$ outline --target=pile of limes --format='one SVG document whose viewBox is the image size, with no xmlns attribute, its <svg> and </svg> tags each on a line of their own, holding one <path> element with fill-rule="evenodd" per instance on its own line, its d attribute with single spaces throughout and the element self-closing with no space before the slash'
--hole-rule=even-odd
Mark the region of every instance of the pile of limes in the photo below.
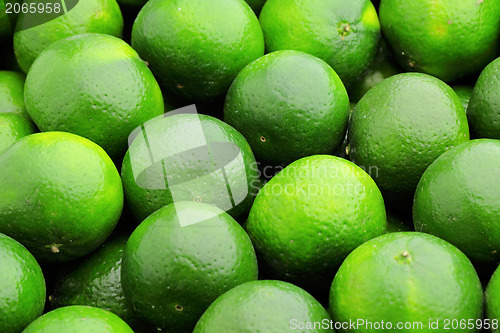
<svg viewBox="0 0 500 333">
<path fill-rule="evenodd" d="M 500 0 L 0 0 L 0 333 L 126 333 L 443 332 L 500 332 L 500 169 Z"/>
</svg>

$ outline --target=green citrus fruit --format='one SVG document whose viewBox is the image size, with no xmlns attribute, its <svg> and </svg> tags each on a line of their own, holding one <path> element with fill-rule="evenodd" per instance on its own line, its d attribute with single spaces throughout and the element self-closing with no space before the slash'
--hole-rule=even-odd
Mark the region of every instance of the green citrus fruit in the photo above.
<svg viewBox="0 0 500 333">
<path fill-rule="evenodd" d="M 277 51 L 260 58 L 243 69 L 238 75 L 231 86 L 227 95 L 224 108 L 224 120 L 244 135 L 258 159 L 270 164 L 287 164 L 305 156 L 333 152 L 340 144 L 344 138 L 348 119 L 349 99 L 343 83 L 332 68 L 323 61 L 313 56 L 298 51 Z"/>
<path fill-rule="evenodd" d="M 497 267 L 488 284 L 485 292 L 486 318 L 490 320 L 490 324 L 494 325 L 496 327 L 492 327 L 491 332 L 496 333 L 500 331 L 499 323 L 500 319 L 500 269 Z"/>
<path fill-rule="evenodd" d="M 308 332 L 315 333 L 320 333 L 334 332 L 328 328 L 321 328 L 309 329 L 305 327 L 306 323 L 330 323 L 329 315 L 322 305 L 309 294 L 300 288 L 288 283 L 280 281 L 266 280 L 268 281 L 255 281 L 247 282 L 232 289 L 216 299 L 201 317 L 192 333 L 212 333 L 229 332 L 234 333 L 257 332 L 271 332 L 276 333 L 295 332 L 304 333 Z"/>
<path fill-rule="evenodd" d="M 482 138 L 500 139 L 500 58 L 497 58 L 484 69 L 476 83 L 472 94 L 467 112 L 471 128 L 475 135 Z"/>
<path fill-rule="evenodd" d="M 0 0 L 0 42 L 8 39 L 12 39 L 12 35 L 13 31 L 12 27 L 17 17 L 11 5 L 22 1 L 19 0 Z M 7 14 L 7 8 L 10 11 Z"/>
<path fill-rule="evenodd" d="M 27 117 L 19 114 L 5 113 L 0 113 L 0 153 L 9 147 L 21 138 L 34 133 L 36 130 L 36 128 L 32 121 Z"/>
<path fill-rule="evenodd" d="M 197 201 L 214 205 L 226 211 L 232 216 L 238 219 L 248 213 L 254 198 L 254 187 L 259 175 L 254 156 L 249 145 L 243 136 L 233 128 L 222 121 L 206 115 L 186 114 L 178 114 L 170 117 L 153 119 L 143 126 L 142 133 L 134 139 L 125 156 L 121 172 L 128 206 L 137 219 L 141 221 L 156 210 L 175 201 Z"/>
<path fill-rule="evenodd" d="M 360 244 L 385 232 L 386 220 L 384 204 L 380 191 L 367 173 L 352 163 L 342 158 L 324 155 L 317 155 L 303 158 L 291 164 L 271 179 L 259 192 L 252 207 L 245 227 L 263 263 L 269 266 L 273 276 L 292 282 L 312 292 L 327 290 L 335 271 L 347 255 Z"/>
<path fill-rule="evenodd" d="M 11 71 L 0 71 L 0 113 L 12 113 L 26 115 L 27 117 L 24 100 L 24 92 L 25 76 L 19 73 Z"/>
<path fill-rule="evenodd" d="M 100 147 L 86 139 L 69 133 L 57 132 L 46 132 L 26 136 L 15 143 L 0 156 L 0 231 L 16 239 L 24 245 L 39 259 L 50 261 L 67 261 L 83 256 L 98 247 L 104 241 L 114 228 L 121 214 L 123 203 L 122 186 L 119 175 L 112 161 Z"/>
<path fill-rule="evenodd" d="M 40 317 L 29 325 L 22 333 L 53 333 L 57 332 L 74 333 L 134 333 L 132 330 L 124 321 L 114 314 L 105 310 L 93 307 L 73 305 L 57 309 L 49 312 Z"/>
<path fill-rule="evenodd" d="M 414 222 L 416 230 L 433 234 L 448 241 L 458 247 L 473 260 L 480 261 L 497 261 L 500 257 L 500 209 L 499 205 L 500 191 L 500 140 L 479 139 L 463 143 L 439 157 L 424 173 L 418 185 L 415 195 L 413 213 Z"/>
<path fill-rule="evenodd" d="M 452 86 L 452 88 L 456 93 L 460 99 L 464 108 L 466 112 L 473 92 L 473 87 L 464 85 L 459 85 L 457 86 Z"/>
<path fill-rule="evenodd" d="M 368 67 L 377 53 L 380 36 L 380 26 L 376 11 L 371 2 L 367 0 L 352 0 L 348 2 L 341 0 L 268 0 L 264 6 L 260 15 L 260 20 L 265 37 L 266 47 L 269 52 L 288 49 L 306 52 L 324 60 L 332 67 L 348 87 L 358 79 Z"/>
<path fill-rule="evenodd" d="M 104 309 L 117 315 L 135 329 L 139 332 L 140 328 L 148 325 L 138 318 L 125 298 L 121 284 L 121 265 L 123 253 L 128 237 L 124 236 L 117 236 L 107 241 L 100 247 L 90 255 L 80 260 L 69 263 L 63 266 L 59 269 L 55 278 L 55 284 L 53 293 L 50 298 L 52 306 L 56 308 L 73 305 L 83 305 L 92 306 Z"/>
<path fill-rule="evenodd" d="M 360 325 L 354 329 L 350 328 L 341 330 L 341 332 L 373 333 L 378 332 L 449 332 L 452 324 L 445 328 L 446 320 L 455 320 L 465 322 L 465 328 L 453 326 L 453 332 L 476 332 L 475 323 L 482 318 L 483 304 L 482 286 L 474 268 L 465 255 L 452 245 L 432 235 L 410 232 L 388 234 L 366 242 L 351 253 L 343 263 L 334 278 L 330 293 L 330 309 L 334 321 L 342 323 L 361 320 L 374 324 L 384 322 L 383 326 Z M 429 323 L 438 321 L 436 329 L 429 328 Z M 474 328 L 467 328 L 470 321 L 474 322 Z"/>
<path fill-rule="evenodd" d="M 34 63 L 26 79 L 25 97 L 27 110 L 34 121 L 42 131 L 66 131 L 83 136 L 97 143 L 114 159 L 121 159 L 127 148 L 128 136 L 134 129 L 153 117 L 163 114 L 164 110 L 163 99 L 160 88 L 147 66 L 130 46 L 116 37 L 98 34 L 86 34 L 69 37 L 56 42 L 46 49 Z"/>
<path fill-rule="evenodd" d="M 244 0 L 247 2 L 257 15 L 259 14 L 262 8 L 266 1 L 267 0 Z"/>
<path fill-rule="evenodd" d="M 238 72 L 251 62 L 264 54 L 264 41 L 262 31 L 257 18 L 249 6 L 242 0 L 177 0 L 173 1 L 151 0 L 141 10 L 134 24 L 132 34 L 132 45 L 147 62 L 163 88 L 168 91 L 187 98 L 199 100 L 216 97 L 225 93 Z"/>
<path fill-rule="evenodd" d="M 31 322 L 43 313 L 46 290 L 44 277 L 41 269 L 36 260 L 28 250 L 15 240 L 3 234 L 0 234 L 0 331 L 4 333 L 19 333 Z"/>
<path fill-rule="evenodd" d="M 495 57 L 500 39 L 500 1 L 466 0 L 457 2 L 456 0 L 382 0 L 379 9 L 382 30 L 396 57 L 401 65 L 407 70 L 423 72 L 437 77 L 447 82 L 480 71 Z"/>
<path fill-rule="evenodd" d="M 199 318 L 210 304 L 220 295 L 232 288 L 245 282 L 257 279 L 257 263 L 252 243 L 241 226 L 221 209 L 206 204 L 190 202 L 178 202 L 161 208 L 143 221 L 130 237 L 125 248 L 122 265 L 122 283 L 125 294 L 138 315 L 168 331 L 177 332 L 191 331 Z"/>
<path fill-rule="evenodd" d="M 426 74 L 414 73 L 403 73 L 386 79 L 368 91 L 357 104 L 351 117 L 349 127 L 349 154 L 352 161 L 368 170 L 382 191 L 411 197 L 421 175 L 434 160 L 450 148 L 469 139 L 469 131 L 466 117 L 461 101 L 453 90 L 443 82 Z"/>
<path fill-rule="evenodd" d="M 122 33 L 123 27 L 123 20 L 121 12 L 116 0 L 85 0 L 83 1 L 77 1 L 76 6 L 63 15 L 42 24 L 32 27 L 31 24 L 36 19 L 35 15 L 40 15 L 38 12 L 33 14 L 29 13 L 21 13 L 17 19 L 16 30 L 14 34 L 14 48 L 18 63 L 23 71 L 27 73 L 35 59 L 39 56 L 41 52 L 54 42 L 73 35 L 88 33 L 98 33 L 107 34 L 119 37 Z M 43 3 L 46 1 L 40 0 L 26 0 L 27 5 Z"/>
</svg>

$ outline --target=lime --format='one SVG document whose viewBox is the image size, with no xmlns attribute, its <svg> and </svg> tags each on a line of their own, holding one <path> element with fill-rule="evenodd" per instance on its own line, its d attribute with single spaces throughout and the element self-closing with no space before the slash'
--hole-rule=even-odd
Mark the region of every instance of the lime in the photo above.
<svg viewBox="0 0 500 333">
<path fill-rule="evenodd" d="M 235 218 L 244 218 L 249 210 L 254 198 L 254 187 L 259 175 L 254 156 L 245 138 L 233 128 L 222 121 L 206 115 L 186 114 L 178 114 L 164 118 L 162 117 L 151 120 L 141 128 L 142 135 L 136 136 L 125 156 L 121 172 L 128 206 L 139 222 L 156 210 L 175 201 L 194 201 L 212 204 L 226 211 Z"/>
<path fill-rule="evenodd" d="M 452 88 L 456 93 L 460 99 L 464 108 L 466 112 L 473 92 L 473 87 L 464 85 L 458 85 L 456 86 L 452 86 Z"/>
<path fill-rule="evenodd" d="M 9 113 L 0 113 L 0 153 L 9 147 L 21 138 L 33 133 L 37 130 L 33 123 L 29 118 L 22 115 Z"/>
<path fill-rule="evenodd" d="M 344 83 L 348 87 L 358 79 L 368 67 L 377 53 L 380 36 L 380 25 L 375 8 L 369 0 L 352 0 L 347 2 L 343 0 L 268 0 L 264 6 L 260 15 L 260 20 L 265 37 L 266 47 L 269 52 L 288 49 L 306 52 L 324 60 L 335 70 Z"/>
<path fill-rule="evenodd" d="M 26 136 L 15 143 L 0 156 L 0 231 L 14 238 L 25 246 L 39 259 L 50 261 L 67 261 L 83 256 L 98 247 L 104 241 L 114 228 L 120 216 L 123 204 L 123 193 L 119 175 L 111 160 L 100 147 L 86 139 L 69 133 L 57 132 L 46 132 Z"/>
<path fill-rule="evenodd" d="M 100 247 L 90 255 L 77 261 L 66 264 L 59 269 L 55 278 L 55 284 L 53 294 L 50 298 L 52 306 L 56 308 L 73 305 L 83 305 L 92 306 L 104 309 L 117 315 L 135 329 L 139 332 L 141 327 L 148 326 L 136 316 L 132 308 L 126 300 L 121 285 L 121 265 L 123 253 L 128 237 L 120 235 L 107 241 Z"/>
<path fill-rule="evenodd" d="M 364 321 L 354 329 L 345 329 L 341 332 L 388 332 L 392 330 L 399 332 L 448 332 L 453 324 L 453 332 L 477 332 L 476 321 L 482 319 L 483 304 L 482 287 L 474 268 L 466 256 L 452 245 L 434 236 L 413 232 L 388 234 L 369 241 L 359 247 L 350 254 L 337 272 L 331 287 L 329 304 L 334 322 Z M 448 323 L 448 329 L 445 328 L 446 321 L 466 322 L 465 326 Z M 475 323 L 473 328 L 467 325 L 471 322 Z"/>
<path fill-rule="evenodd" d="M 153 324 L 173 332 L 191 331 L 199 318 L 210 304 L 220 295 L 232 288 L 245 282 L 257 279 L 257 263 L 252 243 L 241 226 L 225 212 L 211 205 L 191 202 L 178 202 L 161 208 L 143 221 L 130 237 L 125 248 L 122 265 L 122 284 L 127 298 L 131 303 L 137 314 Z"/>
<path fill-rule="evenodd" d="M 68 306 L 51 311 L 45 314 L 30 324 L 22 333 L 53 333 L 57 332 L 72 333 L 134 333 L 130 327 L 122 320 L 114 314 L 105 310 L 93 307 L 85 306 Z"/>
<path fill-rule="evenodd" d="M 474 88 L 467 111 L 471 129 L 477 136 L 483 138 L 500 139 L 500 58 L 497 58 L 485 68 L 479 77 Z"/>
<path fill-rule="evenodd" d="M 0 42 L 5 39 L 12 38 L 12 24 L 15 23 L 16 16 L 12 9 L 12 5 L 21 1 L 19 0 L 0 0 Z M 8 15 L 7 10 L 10 10 Z"/>
<path fill-rule="evenodd" d="M 41 269 L 37 262 L 30 252 L 23 246 L 12 238 L 0 233 L 0 331 L 4 333 L 17 333 L 21 331 L 31 322 L 43 313 L 46 290 L 44 277 Z"/>
<path fill-rule="evenodd" d="M 500 269 L 497 267 L 488 284 L 485 293 L 486 317 L 494 327 L 492 327 L 491 332 L 497 333 L 499 332 L 500 310 Z"/>
<path fill-rule="evenodd" d="M 271 179 L 259 192 L 252 207 L 245 227 L 263 263 L 268 266 L 273 276 L 293 283 L 313 293 L 327 290 L 335 271 L 347 255 L 358 246 L 368 240 L 384 233 L 386 228 L 386 220 L 384 204 L 380 191 L 366 172 L 347 160 L 333 156 L 318 155 L 303 158 L 292 163 Z"/>
<path fill-rule="evenodd" d="M 302 333 L 319 333 L 334 332 L 329 328 L 305 328 L 306 323 L 322 322 L 329 323 L 330 317 L 322 305 L 309 294 L 300 288 L 288 283 L 280 281 L 268 280 L 264 281 L 253 281 L 242 284 L 225 293 L 214 301 L 198 321 L 193 333 L 212 333 L 229 332 L 234 333 L 257 332 L 264 332 L 283 333 L 292 331 Z"/>
<path fill-rule="evenodd" d="M 21 13 L 17 19 L 16 30 L 14 34 L 14 48 L 18 63 L 23 71 L 27 73 L 35 59 L 40 55 L 43 50 L 56 41 L 74 35 L 88 33 L 98 33 L 107 34 L 119 37 L 122 33 L 123 25 L 123 20 L 121 12 L 116 0 L 85 0 L 83 1 L 72 1 L 77 4 L 65 14 L 42 24 L 32 27 L 32 22 L 37 20 L 36 15 L 42 15 L 38 13 Z M 29 4 L 38 4 L 47 2 L 43 0 L 26 0 L 25 3 Z M 54 11 L 57 11 L 55 2 L 53 2 Z M 65 9 L 58 6 L 60 12 Z M 61 78 L 67 76 L 61 74 Z"/>
<path fill-rule="evenodd" d="M 131 6 L 135 6 L 140 7 L 144 5 L 148 0 L 117 0 L 117 2 L 121 5 Z"/>
<path fill-rule="evenodd" d="M 433 234 L 448 241 L 458 247 L 473 260 L 496 262 L 500 257 L 500 209 L 499 205 L 500 189 L 500 140 L 478 139 L 460 145 L 440 156 L 423 174 L 416 191 L 413 212 L 414 222 L 416 230 Z"/>
<path fill-rule="evenodd" d="M 498 48 L 500 37 L 500 1 L 466 0 L 457 2 L 456 0 L 421 0 L 417 1 L 403 0 L 382 0 L 379 9 L 382 30 L 396 57 L 401 65 L 407 70 L 423 72 L 437 77 L 447 82 L 480 71 L 494 58 Z"/>
<path fill-rule="evenodd" d="M 327 63 L 313 56 L 298 51 L 277 51 L 260 58 L 241 71 L 233 82 L 227 95 L 224 110 L 224 120 L 242 133 L 250 144 L 258 160 L 277 165 L 290 163 L 304 156 L 331 153 L 338 147 L 344 138 L 348 119 L 349 99 L 342 81 Z"/>
<path fill-rule="evenodd" d="M 249 6 L 242 0 L 178 0 L 174 1 L 150 0 L 141 10 L 134 24 L 132 34 L 132 45 L 149 65 L 163 88 L 182 97 L 199 100 L 213 98 L 226 92 L 238 72 L 251 62 L 264 54 L 264 41 L 262 31 L 257 18 Z"/>
<path fill-rule="evenodd" d="M 163 99 L 159 86 L 147 66 L 130 46 L 116 37 L 98 34 L 82 34 L 57 41 L 45 50 L 34 63 L 27 77 L 25 96 L 27 110 L 41 131 L 64 131 L 84 136 L 101 146 L 112 158 L 121 160 L 127 148 L 128 136 L 134 129 L 153 117 L 163 114 L 164 110 Z"/>
<path fill-rule="evenodd" d="M 398 196 L 412 197 L 420 176 L 434 160 L 447 150 L 469 139 L 469 129 L 461 101 L 453 90 L 442 81 L 426 74 L 414 73 L 403 73 L 386 79 L 368 91 L 357 104 L 351 117 L 349 127 L 349 154 L 352 161 L 366 169 L 383 192 L 394 193 Z"/>
<path fill-rule="evenodd" d="M 11 71 L 0 71 L 0 113 L 12 113 L 26 115 L 27 117 L 24 100 L 24 92 L 25 76 L 19 73 Z"/>
</svg>

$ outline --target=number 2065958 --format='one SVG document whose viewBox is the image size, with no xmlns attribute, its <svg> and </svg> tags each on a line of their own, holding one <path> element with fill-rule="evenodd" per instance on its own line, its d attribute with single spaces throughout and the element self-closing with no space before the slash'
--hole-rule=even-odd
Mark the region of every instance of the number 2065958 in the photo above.
<svg viewBox="0 0 500 333">
<path fill-rule="evenodd" d="M 44 13 L 47 14 L 56 13 L 61 13 L 62 9 L 61 3 L 56 2 L 52 3 L 49 2 L 45 3 L 29 3 L 31 4 L 25 3 L 22 4 L 18 3 L 9 3 L 5 3 L 6 10 L 6 14 L 17 14 L 22 13 L 26 14 L 29 13 L 34 14 L 38 13 L 40 14 Z"/>
</svg>

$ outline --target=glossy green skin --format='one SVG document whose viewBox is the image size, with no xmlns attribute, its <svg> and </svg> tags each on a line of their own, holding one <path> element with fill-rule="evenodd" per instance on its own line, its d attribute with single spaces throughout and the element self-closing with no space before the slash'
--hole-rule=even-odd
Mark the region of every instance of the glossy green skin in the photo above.
<svg viewBox="0 0 500 333">
<path fill-rule="evenodd" d="M 303 158 L 291 164 L 270 180 L 259 192 L 245 224 L 245 228 L 253 242 L 259 256 L 277 278 L 291 282 L 311 292 L 327 291 L 335 271 L 348 254 L 358 246 L 368 240 L 384 233 L 386 228 L 386 219 L 384 203 L 380 191 L 367 173 L 352 163 L 342 158 L 324 155 L 317 155 Z"/>
<path fill-rule="evenodd" d="M 31 120 L 27 117 L 22 115 L 16 114 L 8 114 L 0 113 L 0 154 L 14 143 L 21 138 L 33 133 L 37 131 L 36 127 Z"/>
<path fill-rule="evenodd" d="M 291 319 L 295 319 L 298 323 L 330 321 L 330 316 L 321 304 L 309 294 L 303 290 L 291 284 L 281 281 L 267 280 L 265 281 L 253 281 L 245 283 L 230 290 L 215 300 L 199 320 L 193 333 L 212 333 L 229 332 L 234 333 L 261 332 L 286 333 L 291 332 Z M 325 328 L 319 329 L 293 329 L 293 332 L 304 333 L 333 333 L 332 329 Z"/>
<path fill-rule="evenodd" d="M 423 72 L 439 78 L 447 82 L 480 71 L 495 57 L 500 39 L 500 1 L 487 1 L 467 0 L 458 2 L 454 0 L 423 0 L 419 1 L 403 0 L 382 0 L 379 7 L 380 21 L 383 33 L 399 63 L 407 70 Z"/>
<path fill-rule="evenodd" d="M 87 254 L 102 244 L 114 228 L 120 216 L 123 205 L 123 192 L 119 175 L 111 160 L 100 147 L 88 140 L 69 133 L 57 132 L 46 132 L 26 136 L 15 143 L 0 156 L 0 231 L 14 238 L 26 246 L 37 259 L 53 262 L 69 261 Z"/>
<path fill-rule="evenodd" d="M 122 284 L 128 301 L 130 301 L 137 314 L 153 324 L 157 325 L 168 332 L 191 332 L 197 321 L 210 304 L 219 296 L 228 290 L 245 282 L 257 279 L 257 260 L 251 241 L 240 225 L 226 213 L 216 207 L 200 203 L 188 202 L 178 202 L 160 209 L 143 221 L 130 237 L 125 248 L 122 265 Z"/>
<path fill-rule="evenodd" d="M 453 90 L 443 82 L 426 74 L 414 73 L 406 73 L 393 76 L 383 81 L 371 89 L 357 104 L 350 120 L 348 132 L 349 154 L 352 161 L 368 170 L 381 190 L 404 195 L 412 195 L 423 172 L 436 158 L 449 149 L 469 139 L 469 129 L 461 101 Z"/>
<path fill-rule="evenodd" d="M 298 51 L 277 51 L 260 58 L 241 71 L 233 82 L 226 97 L 224 109 L 224 121 L 242 133 L 248 141 L 258 160 L 277 165 L 287 164 L 306 156 L 331 153 L 338 147 L 344 138 L 347 126 L 349 107 L 349 98 L 342 82 L 333 69 L 323 61 L 313 56 Z"/>
<path fill-rule="evenodd" d="M 89 256 L 61 267 L 55 279 L 54 291 L 51 300 L 52 306 L 56 308 L 73 305 L 84 305 L 96 307 L 109 311 L 117 315 L 135 329 L 136 333 L 140 332 L 139 328 L 146 328 L 148 325 L 138 318 L 125 298 L 121 284 L 121 267 L 122 257 L 128 237 L 124 236 L 118 236 L 106 242 Z M 149 332 L 154 331 L 150 327 Z"/>
<path fill-rule="evenodd" d="M 343 0 L 268 0 L 260 13 L 260 19 L 268 52 L 290 49 L 306 52 L 326 61 L 338 74 L 346 86 L 349 86 L 361 76 L 375 57 L 378 49 L 380 37 L 380 26 L 376 11 L 371 2 L 367 0 L 351 0 L 347 3 Z M 343 29 L 349 25 L 348 31 Z"/>
<path fill-rule="evenodd" d="M 483 297 L 481 284 L 474 268 L 468 258 L 454 246 L 432 235 L 410 232 L 386 234 L 365 243 L 352 252 L 342 264 L 333 281 L 330 292 L 330 311 L 334 320 L 342 322 L 361 318 L 371 322 L 392 322 L 393 329 L 398 332 L 450 332 L 444 328 L 444 319 L 481 320 L 483 311 Z M 396 330 L 396 322 L 423 322 L 423 329 L 407 330 Z M 339 332 L 373 333 L 382 331 L 359 326 L 357 330 L 342 330 Z M 439 320 L 439 329 L 433 330 L 428 327 L 429 319 Z M 474 329 L 454 329 L 453 332 L 479 332 Z"/>
<path fill-rule="evenodd" d="M 497 268 L 491 278 L 487 286 L 485 294 L 486 318 L 490 319 L 490 321 L 495 320 L 500 321 L 500 270 Z M 493 332 L 496 333 L 500 332 L 499 328 L 490 330 Z"/>
<path fill-rule="evenodd" d="M 58 41 L 45 50 L 33 65 L 26 79 L 25 98 L 27 111 L 39 128 L 43 131 L 66 131 L 86 137 L 99 145 L 114 159 L 121 159 L 127 148 L 129 134 L 137 127 L 150 119 L 163 114 L 164 106 L 161 91 L 153 75 L 146 65 L 129 45 L 115 37 L 97 34 L 85 34 Z"/>
<path fill-rule="evenodd" d="M 450 242 L 467 254 L 471 260 L 496 262 L 500 257 L 500 208 L 497 201 L 500 196 L 500 140 L 478 139 L 463 144 L 442 155 L 423 174 L 416 191 L 414 200 L 413 215 L 416 230 L 433 234 Z"/>
<path fill-rule="evenodd" d="M 467 112 L 471 128 L 478 137 L 483 138 L 500 139 L 500 58 L 497 58 L 484 69 L 477 81 L 472 94 Z"/>
<path fill-rule="evenodd" d="M 13 239 L 1 233 L 0 236 L 0 331 L 4 333 L 19 333 L 31 322 L 43 313 L 46 293 L 46 289 L 44 277 L 41 269 L 34 257 L 28 251 L 25 247 Z"/>
<path fill-rule="evenodd" d="M 237 219 L 247 214 L 254 199 L 255 194 L 253 190 L 259 176 L 255 159 L 249 145 L 243 136 L 228 124 L 209 116 L 184 114 L 168 117 L 166 122 L 163 117 L 150 121 L 147 129 L 149 148 L 144 141 L 134 140 L 125 156 L 121 171 L 128 206 L 139 222 L 158 209 L 173 202 L 170 188 L 162 189 L 155 189 L 140 187 L 135 180 L 131 162 L 131 150 L 137 151 L 134 163 L 142 164 L 146 167 L 150 166 L 149 151 L 164 151 L 166 156 L 191 148 L 199 142 L 221 142 L 234 144 L 238 147 L 242 156 L 240 160 L 235 160 L 230 168 L 225 168 L 227 180 L 233 187 L 234 193 L 248 193 L 240 203 L 236 196 L 231 196 L 236 205 L 226 212 Z M 219 173 L 212 173 L 213 166 L 204 164 L 199 160 L 185 159 L 181 167 L 169 166 L 169 173 L 176 182 L 175 193 L 178 200 L 193 201 L 198 198 L 201 202 L 223 207 L 228 197 L 227 190 Z M 165 176 L 163 172 L 157 172 L 158 168 L 152 167 L 143 174 L 145 181 L 151 184 L 165 184 Z M 203 177 L 203 181 L 194 182 L 187 182 L 182 186 L 182 180 L 194 180 L 195 177 Z M 203 131 L 203 138 L 196 129 L 201 124 Z M 246 174 L 246 182 L 242 178 L 242 174 Z M 157 167 L 161 164 L 155 163 Z"/>
<path fill-rule="evenodd" d="M 43 315 L 28 326 L 22 333 L 54 333 L 58 332 L 73 333 L 135 333 L 128 325 L 116 315 L 108 311 L 94 307 L 84 306 L 68 306 L 51 311 Z"/>
<path fill-rule="evenodd" d="M 77 5 L 66 14 L 43 24 L 24 30 L 22 28 L 24 21 L 30 20 L 29 15 L 20 14 L 18 18 L 14 35 L 14 50 L 19 64 L 23 71 L 27 73 L 35 59 L 41 54 L 43 50 L 56 41 L 74 35 L 88 33 L 101 33 L 120 37 L 123 29 L 123 19 L 120 9 L 116 0 L 80 0 Z M 28 3 L 33 2 L 38 3 L 38 0 L 28 0 Z"/>
<path fill-rule="evenodd" d="M 149 65 L 163 89 L 183 97 L 198 100 L 209 99 L 226 93 L 231 83 L 242 68 L 264 54 L 264 38 L 257 18 L 249 6 L 242 0 L 214 0 L 210 1 L 176 0 L 170 1 L 150 0 L 141 10 L 134 24 L 132 34 L 132 45 Z"/>
<path fill-rule="evenodd" d="M 244 0 L 247 2 L 257 15 L 259 14 L 262 8 L 266 1 L 267 0 Z"/>
<path fill-rule="evenodd" d="M 461 86 L 452 86 L 452 89 L 456 92 L 462 103 L 466 112 L 467 112 L 468 107 L 473 91 L 473 87 L 460 85 Z"/>
<path fill-rule="evenodd" d="M 19 114 L 27 116 L 24 100 L 24 91 L 25 77 L 23 74 L 11 71 L 0 71 L 0 114 L 5 113 L 12 113 Z"/>
</svg>

